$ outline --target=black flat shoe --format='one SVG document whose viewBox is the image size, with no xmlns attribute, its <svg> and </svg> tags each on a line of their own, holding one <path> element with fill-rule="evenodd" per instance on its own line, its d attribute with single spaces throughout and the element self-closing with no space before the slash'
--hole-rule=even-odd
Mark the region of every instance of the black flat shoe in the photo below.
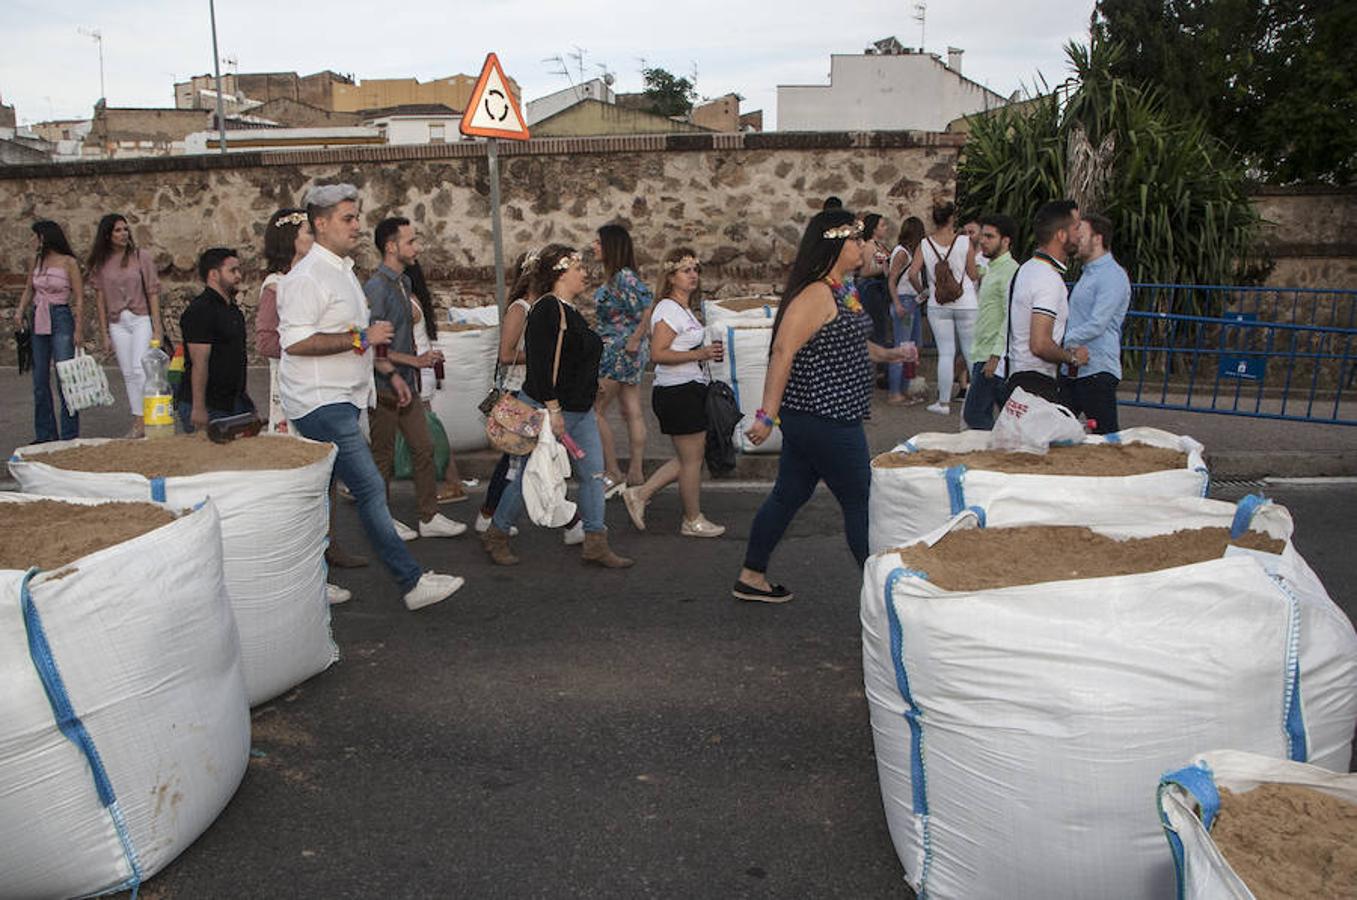
<svg viewBox="0 0 1357 900">
<path fill-rule="evenodd" d="M 749 585 L 742 581 L 737 580 L 732 590 L 732 596 L 736 599 L 747 601 L 769 603 L 784 603 L 793 599 L 793 594 L 783 586 L 775 584 L 768 590 L 763 590 Z"/>
</svg>

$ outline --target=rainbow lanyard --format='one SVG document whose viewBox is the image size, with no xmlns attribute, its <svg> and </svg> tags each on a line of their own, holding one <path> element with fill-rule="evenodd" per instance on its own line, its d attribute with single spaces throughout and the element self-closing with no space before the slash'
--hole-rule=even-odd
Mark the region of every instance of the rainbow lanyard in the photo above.
<svg viewBox="0 0 1357 900">
<path fill-rule="evenodd" d="M 828 277 L 823 280 L 829 286 L 837 304 L 856 314 L 862 313 L 863 309 L 856 285 L 837 282 Z"/>
</svg>

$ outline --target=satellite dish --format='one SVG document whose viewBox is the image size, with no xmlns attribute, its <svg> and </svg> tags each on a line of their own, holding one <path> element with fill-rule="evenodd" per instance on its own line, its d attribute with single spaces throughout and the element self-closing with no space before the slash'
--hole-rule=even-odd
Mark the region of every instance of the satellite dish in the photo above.
<svg viewBox="0 0 1357 900">
<path fill-rule="evenodd" d="M 615 82 L 615 76 L 610 72 L 605 73 L 603 78 L 605 85 L 611 87 Z"/>
</svg>

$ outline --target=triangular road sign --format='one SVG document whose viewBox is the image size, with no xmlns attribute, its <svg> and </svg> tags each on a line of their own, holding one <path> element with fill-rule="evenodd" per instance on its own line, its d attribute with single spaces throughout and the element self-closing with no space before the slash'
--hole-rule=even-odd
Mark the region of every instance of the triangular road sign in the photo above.
<svg viewBox="0 0 1357 900">
<path fill-rule="evenodd" d="M 460 131 L 466 135 L 514 140 L 529 140 L 529 130 L 512 93 L 495 54 L 489 53 L 479 78 L 473 90 L 460 124 Z"/>
</svg>

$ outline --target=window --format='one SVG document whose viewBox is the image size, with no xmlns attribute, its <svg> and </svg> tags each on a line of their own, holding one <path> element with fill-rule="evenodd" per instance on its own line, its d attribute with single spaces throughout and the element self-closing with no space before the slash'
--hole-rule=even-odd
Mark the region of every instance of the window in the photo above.
<svg viewBox="0 0 1357 900">
<path fill-rule="evenodd" d="M 445 142 L 445 124 L 441 123 L 430 123 L 428 127 L 429 131 L 429 143 L 440 144 Z"/>
<path fill-rule="evenodd" d="M 377 123 L 377 129 L 378 133 L 383 142 L 388 142 L 388 123 Z"/>
</svg>

